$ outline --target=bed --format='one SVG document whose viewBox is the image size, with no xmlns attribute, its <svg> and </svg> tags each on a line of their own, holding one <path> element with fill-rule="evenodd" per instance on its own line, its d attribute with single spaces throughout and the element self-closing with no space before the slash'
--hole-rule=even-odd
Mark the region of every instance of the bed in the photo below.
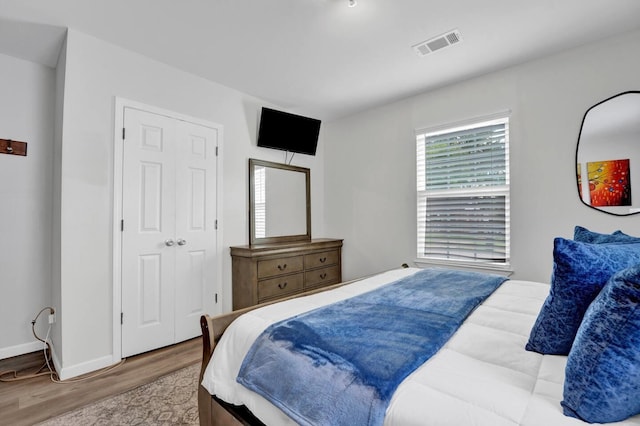
<svg viewBox="0 0 640 426">
<path fill-rule="evenodd" d="M 533 326 L 537 325 L 542 307 L 549 295 L 549 284 L 518 280 L 506 280 L 473 310 L 455 332 L 437 352 L 401 381 L 385 409 L 384 425 L 485 425 L 489 426 L 512 425 L 580 425 L 586 422 L 563 414 L 562 402 L 567 355 L 545 355 L 526 349 Z M 201 425 L 291 425 L 299 424 L 261 395 L 239 384 L 236 379 L 246 356 L 256 340 L 273 324 L 315 309 L 363 295 L 419 272 L 417 268 L 402 268 L 363 279 L 334 286 L 319 292 L 289 299 L 273 304 L 253 307 L 212 318 L 204 315 L 201 322 L 203 333 L 203 361 L 200 375 L 199 410 Z M 614 424 L 627 425 L 640 425 L 640 416 L 636 415 Z"/>
</svg>

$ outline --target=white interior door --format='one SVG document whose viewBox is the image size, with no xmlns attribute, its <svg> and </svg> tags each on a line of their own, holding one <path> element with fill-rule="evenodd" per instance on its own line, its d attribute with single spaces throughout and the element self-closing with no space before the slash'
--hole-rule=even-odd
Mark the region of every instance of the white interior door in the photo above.
<svg viewBox="0 0 640 426">
<path fill-rule="evenodd" d="M 179 147 L 176 157 L 176 259 L 176 307 L 175 325 L 176 341 L 183 341 L 201 334 L 199 319 L 203 313 L 213 313 L 215 298 L 215 290 L 214 285 L 217 265 L 215 212 L 216 206 L 216 149 L 218 141 L 218 130 L 179 120 L 177 124 L 177 136 Z"/>
<path fill-rule="evenodd" d="M 123 151 L 122 246 L 122 356 L 126 357 L 195 337 L 199 334 L 199 316 L 212 311 L 215 298 L 216 248 L 215 221 L 216 199 L 216 160 L 217 130 L 133 108 L 125 108 L 124 123 L 126 134 Z"/>
</svg>

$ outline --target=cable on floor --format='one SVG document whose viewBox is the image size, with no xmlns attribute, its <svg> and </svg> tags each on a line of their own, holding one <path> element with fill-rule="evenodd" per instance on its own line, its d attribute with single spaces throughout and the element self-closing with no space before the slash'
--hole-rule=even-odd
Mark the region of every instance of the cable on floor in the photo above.
<svg viewBox="0 0 640 426">
<path fill-rule="evenodd" d="M 46 307 L 41 310 L 31 322 L 33 335 L 38 340 L 44 343 L 43 351 L 45 360 L 44 364 L 34 373 L 20 375 L 21 371 L 11 370 L 0 372 L 0 382 L 13 382 L 30 379 L 43 376 L 50 376 L 51 381 L 58 384 L 62 384 L 77 383 L 97 377 L 107 373 L 124 364 L 126 357 L 117 364 L 107 367 L 92 374 L 73 379 L 61 380 L 52 365 L 52 343 L 49 338 L 51 330 L 51 322 L 49 325 L 45 339 L 40 338 L 36 333 L 35 326 L 40 316 L 44 311 L 49 310 L 49 315 L 54 315 L 56 310 L 52 307 Z M 13 375 L 13 377 L 3 377 L 8 375 Z"/>
</svg>

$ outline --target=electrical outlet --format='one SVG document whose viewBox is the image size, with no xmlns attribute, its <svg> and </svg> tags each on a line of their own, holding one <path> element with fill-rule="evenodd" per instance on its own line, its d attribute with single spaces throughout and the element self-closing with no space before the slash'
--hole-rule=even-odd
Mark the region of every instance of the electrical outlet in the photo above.
<svg viewBox="0 0 640 426">
<path fill-rule="evenodd" d="M 55 323 L 56 320 L 55 315 L 56 314 L 49 314 L 48 319 L 49 324 L 51 324 Z"/>
</svg>

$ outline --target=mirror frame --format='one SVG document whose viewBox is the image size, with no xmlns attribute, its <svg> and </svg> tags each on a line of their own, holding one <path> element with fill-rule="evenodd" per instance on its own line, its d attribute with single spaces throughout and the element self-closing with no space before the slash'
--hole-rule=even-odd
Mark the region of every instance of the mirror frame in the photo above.
<svg viewBox="0 0 640 426">
<path fill-rule="evenodd" d="M 311 203 L 310 180 L 310 169 L 296 166 L 254 159 L 249 159 L 249 227 L 250 245 L 294 242 L 311 241 Z M 306 195 L 306 234 L 275 236 L 256 238 L 255 231 L 255 187 L 254 183 L 255 175 L 255 166 L 260 166 L 289 171 L 304 173 L 305 177 Z"/>
<path fill-rule="evenodd" d="M 580 128 L 577 141 L 575 157 L 576 177 L 576 186 L 578 194 L 578 197 L 583 204 L 588 207 L 597 211 L 607 214 L 621 217 L 634 215 L 640 213 L 640 211 L 625 213 L 619 213 L 603 209 L 602 207 L 594 206 L 585 202 L 581 194 L 580 187 L 580 175 L 577 169 L 580 147 L 580 143 L 586 119 L 589 113 L 595 108 L 607 102 L 624 95 L 636 94 L 640 96 L 640 91 L 632 90 L 619 93 L 603 100 L 590 107 L 584 114 Z M 582 179 L 589 179 L 585 176 L 582 176 Z"/>
</svg>

